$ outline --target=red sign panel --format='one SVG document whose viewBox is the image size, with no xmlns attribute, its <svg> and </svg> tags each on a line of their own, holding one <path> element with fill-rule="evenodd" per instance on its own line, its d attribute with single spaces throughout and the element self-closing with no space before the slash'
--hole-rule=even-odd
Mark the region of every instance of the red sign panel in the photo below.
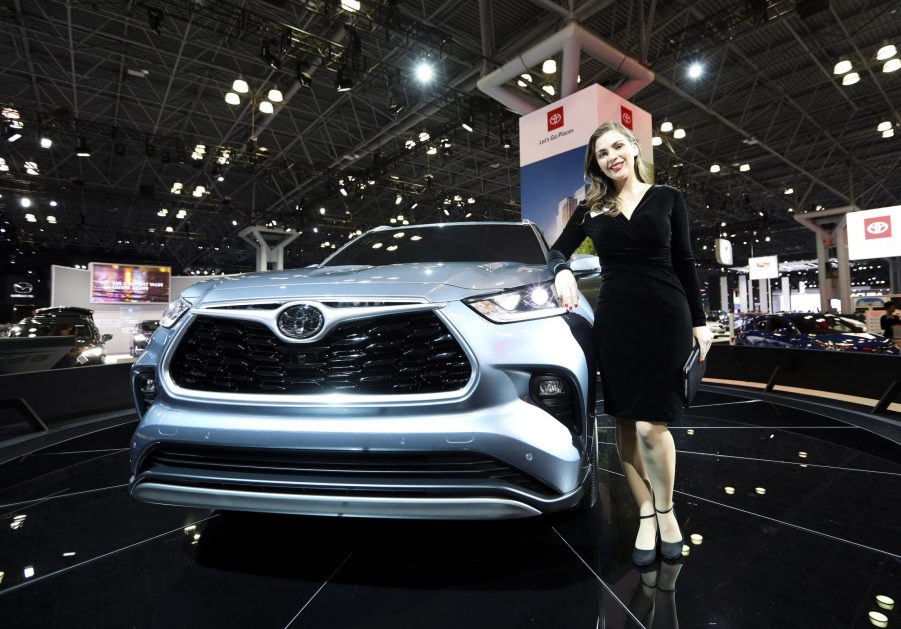
<svg viewBox="0 0 901 629">
<path fill-rule="evenodd" d="M 549 132 L 564 126 L 564 109 L 562 106 L 552 110 L 547 113 L 547 127 Z"/>
<path fill-rule="evenodd" d="M 621 105 L 621 122 L 627 129 L 632 130 L 633 128 L 633 115 L 630 109 L 626 107 Z"/>
<path fill-rule="evenodd" d="M 865 239 L 890 238 L 892 235 L 891 216 L 887 215 L 885 216 L 868 218 L 864 219 L 864 223 Z"/>
</svg>

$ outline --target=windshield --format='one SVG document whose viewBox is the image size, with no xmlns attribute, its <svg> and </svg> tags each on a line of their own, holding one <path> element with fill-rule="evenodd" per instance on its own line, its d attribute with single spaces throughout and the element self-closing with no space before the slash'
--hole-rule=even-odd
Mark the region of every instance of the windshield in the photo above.
<svg viewBox="0 0 901 629">
<path fill-rule="evenodd" d="M 529 264 L 546 264 L 546 258 L 540 242 L 531 226 L 526 224 L 447 224 L 431 226 L 411 227 L 370 232 L 353 241 L 345 248 L 326 260 L 323 266 L 355 265 L 377 266 L 423 262 L 515 262 Z"/>
<path fill-rule="evenodd" d="M 796 325 L 801 333 L 810 335 L 840 333 L 858 333 L 866 331 L 866 327 L 858 322 L 830 315 L 803 315 L 790 318 L 795 325 Z"/>
</svg>

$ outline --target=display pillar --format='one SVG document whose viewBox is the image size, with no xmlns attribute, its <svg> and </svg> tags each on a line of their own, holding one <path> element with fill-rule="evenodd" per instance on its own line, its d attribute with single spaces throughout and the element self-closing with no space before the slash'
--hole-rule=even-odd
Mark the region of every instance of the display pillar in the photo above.
<svg viewBox="0 0 901 629">
<path fill-rule="evenodd" d="M 584 179 L 584 159 L 587 143 L 593 131 L 605 121 L 617 121 L 632 132 L 641 147 L 643 160 L 653 163 L 652 128 L 651 114 L 610 91 L 595 84 L 519 118 L 521 182 L 521 218 L 536 223 L 550 245 L 556 240 L 579 203 L 584 197 L 587 186 Z"/>
<path fill-rule="evenodd" d="M 760 311 L 764 313 L 772 312 L 769 305 L 769 279 L 758 279 L 757 283 L 760 305 Z"/>
<path fill-rule="evenodd" d="M 787 312 L 791 311 L 791 297 L 790 278 L 787 276 L 781 276 L 781 290 L 782 294 L 780 306 L 780 311 Z"/>
</svg>

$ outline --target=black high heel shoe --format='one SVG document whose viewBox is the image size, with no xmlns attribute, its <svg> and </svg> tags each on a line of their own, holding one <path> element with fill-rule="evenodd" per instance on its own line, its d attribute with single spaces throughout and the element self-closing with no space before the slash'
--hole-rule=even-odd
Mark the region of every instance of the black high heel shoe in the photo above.
<svg viewBox="0 0 901 629">
<path fill-rule="evenodd" d="M 681 539 L 676 542 L 666 542 L 659 538 L 659 523 L 658 521 L 658 539 L 660 539 L 660 555 L 666 560 L 671 561 L 675 561 L 681 558 L 684 541 L 684 539 Z M 655 509 L 656 514 L 665 514 L 674 511 L 674 505 L 668 509 L 663 511 Z"/>
<path fill-rule="evenodd" d="M 634 547 L 632 553 L 632 558 L 633 564 L 640 567 L 649 566 L 656 560 L 657 551 L 655 539 L 655 547 L 647 550 L 641 549 Z M 652 517 L 656 517 L 656 513 L 644 516 L 640 516 L 639 519 L 647 519 Z M 659 540 L 659 530 L 657 535 Z"/>
</svg>

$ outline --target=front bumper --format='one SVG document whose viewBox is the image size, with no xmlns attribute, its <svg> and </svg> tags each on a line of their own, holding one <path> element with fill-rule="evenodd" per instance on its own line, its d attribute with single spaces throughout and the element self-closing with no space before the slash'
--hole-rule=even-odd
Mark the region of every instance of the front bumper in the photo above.
<svg viewBox="0 0 901 629">
<path fill-rule="evenodd" d="M 147 410 L 133 438 L 131 493 L 137 500 L 165 504 L 266 512 L 354 517 L 460 519 L 521 518 L 568 509 L 579 502 L 589 470 L 589 416 L 593 417 L 589 396 L 594 375 L 588 364 L 592 348 L 583 346 L 590 337 L 590 324 L 574 315 L 501 325 L 490 323 L 461 303 L 450 303 L 439 314 L 467 351 L 473 364 L 473 380 L 455 395 L 428 396 L 400 395 L 391 400 L 364 396 L 281 397 L 255 401 L 249 396 L 177 391 L 160 377 L 158 397 Z M 544 374 L 561 375 L 572 384 L 580 427 L 571 429 L 529 398 L 531 377 Z M 515 473 L 498 475 L 474 474 L 464 465 L 457 474 L 452 468 L 392 465 L 388 470 L 365 463 L 372 453 L 411 460 L 469 455 L 484 457 Z M 160 460 L 152 454 L 170 446 L 203 453 L 205 448 L 226 449 L 262 458 L 250 465 L 237 465 L 227 456 L 197 464 L 198 459 Z M 352 458 L 332 467 L 313 467 L 294 461 L 275 470 L 265 458 L 286 453 L 341 453 Z M 135 370 L 152 369 L 172 348 L 160 348 L 153 340 Z"/>
</svg>

